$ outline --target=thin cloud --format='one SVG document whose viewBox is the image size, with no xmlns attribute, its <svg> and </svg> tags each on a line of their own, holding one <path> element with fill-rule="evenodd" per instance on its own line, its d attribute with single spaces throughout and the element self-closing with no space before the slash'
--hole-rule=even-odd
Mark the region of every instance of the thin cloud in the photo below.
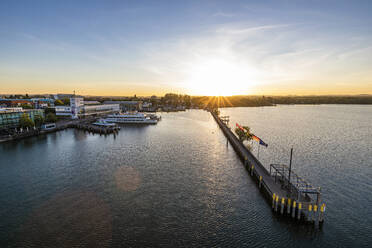
<svg viewBox="0 0 372 248">
<path fill-rule="evenodd" d="M 246 28 L 221 28 L 216 30 L 217 33 L 221 33 L 233 35 L 236 34 L 246 34 L 255 32 L 260 31 L 275 29 L 287 27 L 291 26 L 291 24 L 281 24 L 279 25 L 265 25 L 252 27 Z"/>
<path fill-rule="evenodd" d="M 227 18 L 231 17 L 235 17 L 236 15 L 236 14 L 224 12 L 216 12 L 218 13 L 214 13 L 213 16 L 216 17 L 229 17 Z"/>
</svg>

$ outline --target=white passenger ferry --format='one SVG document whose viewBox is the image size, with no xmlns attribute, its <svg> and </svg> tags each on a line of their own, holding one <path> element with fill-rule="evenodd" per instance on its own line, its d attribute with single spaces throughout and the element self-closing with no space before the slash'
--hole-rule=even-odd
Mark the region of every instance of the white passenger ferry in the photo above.
<svg viewBox="0 0 372 248">
<path fill-rule="evenodd" d="M 105 121 L 112 123 L 120 123 L 131 124 L 129 123 L 138 124 L 155 124 L 159 121 L 156 119 L 154 119 L 149 117 L 142 113 L 124 113 L 122 114 L 116 114 L 108 115 Z"/>
<path fill-rule="evenodd" d="M 114 127 L 117 125 L 114 123 L 110 123 L 106 120 L 104 119 L 100 119 L 96 122 L 92 123 L 93 125 L 100 126 L 110 127 Z"/>
</svg>

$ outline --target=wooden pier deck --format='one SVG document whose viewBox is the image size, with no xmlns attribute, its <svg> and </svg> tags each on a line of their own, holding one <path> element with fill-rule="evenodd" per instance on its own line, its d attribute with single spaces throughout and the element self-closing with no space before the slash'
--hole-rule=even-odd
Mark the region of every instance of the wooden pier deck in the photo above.
<svg viewBox="0 0 372 248">
<path fill-rule="evenodd" d="M 259 187 L 264 194 L 271 202 L 273 211 L 294 218 L 292 219 L 302 220 L 309 223 L 323 223 L 324 219 L 325 205 L 321 203 L 320 195 L 316 200 L 313 199 L 307 194 L 300 193 L 293 190 L 294 186 L 286 181 L 284 177 L 280 178 L 277 180 L 262 164 L 239 140 L 230 129 L 212 110 L 211 113 L 217 123 L 232 146 L 242 161 L 252 177 L 258 182 Z M 292 186 L 288 188 L 287 184 Z"/>
<path fill-rule="evenodd" d="M 99 126 L 88 123 L 81 123 L 73 125 L 73 127 L 79 129 L 90 132 L 94 133 L 103 134 L 107 134 L 116 133 L 119 131 L 119 127 L 113 126 Z"/>
</svg>

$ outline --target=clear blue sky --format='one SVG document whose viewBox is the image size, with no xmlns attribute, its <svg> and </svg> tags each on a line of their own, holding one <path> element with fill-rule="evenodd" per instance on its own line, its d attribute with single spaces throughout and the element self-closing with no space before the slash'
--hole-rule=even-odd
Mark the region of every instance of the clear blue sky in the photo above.
<svg viewBox="0 0 372 248">
<path fill-rule="evenodd" d="M 372 93 L 372 1 L 155 1 L 0 1 L 0 93 L 70 92 L 75 89 L 83 94 L 112 95 L 138 95 L 161 94 L 172 91 L 182 93 L 203 94 L 347 94 Z"/>
</svg>

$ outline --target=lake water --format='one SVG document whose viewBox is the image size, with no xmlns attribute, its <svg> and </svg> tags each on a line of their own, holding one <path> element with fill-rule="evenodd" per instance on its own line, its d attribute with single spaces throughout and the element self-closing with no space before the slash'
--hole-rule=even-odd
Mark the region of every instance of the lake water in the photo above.
<svg viewBox="0 0 372 248">
<path fill-rule="evenodd" d="M 152 126 L 123 126 L 118 135 L 99 136 L 71 129 L 34 138 L 0 144 L 0 247 L 206 247 L 367 247 L 371 245 L 372 219 L 371 215 L 372 197 L 372 106 L 321 105 L 317 106 L 287 106 L 248 108 L 222 108 L 221 113 L 230 116 L 232 126 L 237 122 L 251 127 L 253 132 L 269 144 L 268 148 L 260 147 L 260 159 L 266 166 L 275 162 L 288 162 L 289 148 L 294 147 L 293 166 L 296 172 L 322 188 L 323 198 L 327 205 L 326 220 L 321 230 L 298 224 L 275 215 L 244 168 L 231 147 L 226 145 L 226 139 L 209 113 L 201 110 L 194 110 L 177 113 L 162 113 L 162 121 Z M 257 153 L 256 144 L 253 144 L 253 154 Z"/>
</svg>

